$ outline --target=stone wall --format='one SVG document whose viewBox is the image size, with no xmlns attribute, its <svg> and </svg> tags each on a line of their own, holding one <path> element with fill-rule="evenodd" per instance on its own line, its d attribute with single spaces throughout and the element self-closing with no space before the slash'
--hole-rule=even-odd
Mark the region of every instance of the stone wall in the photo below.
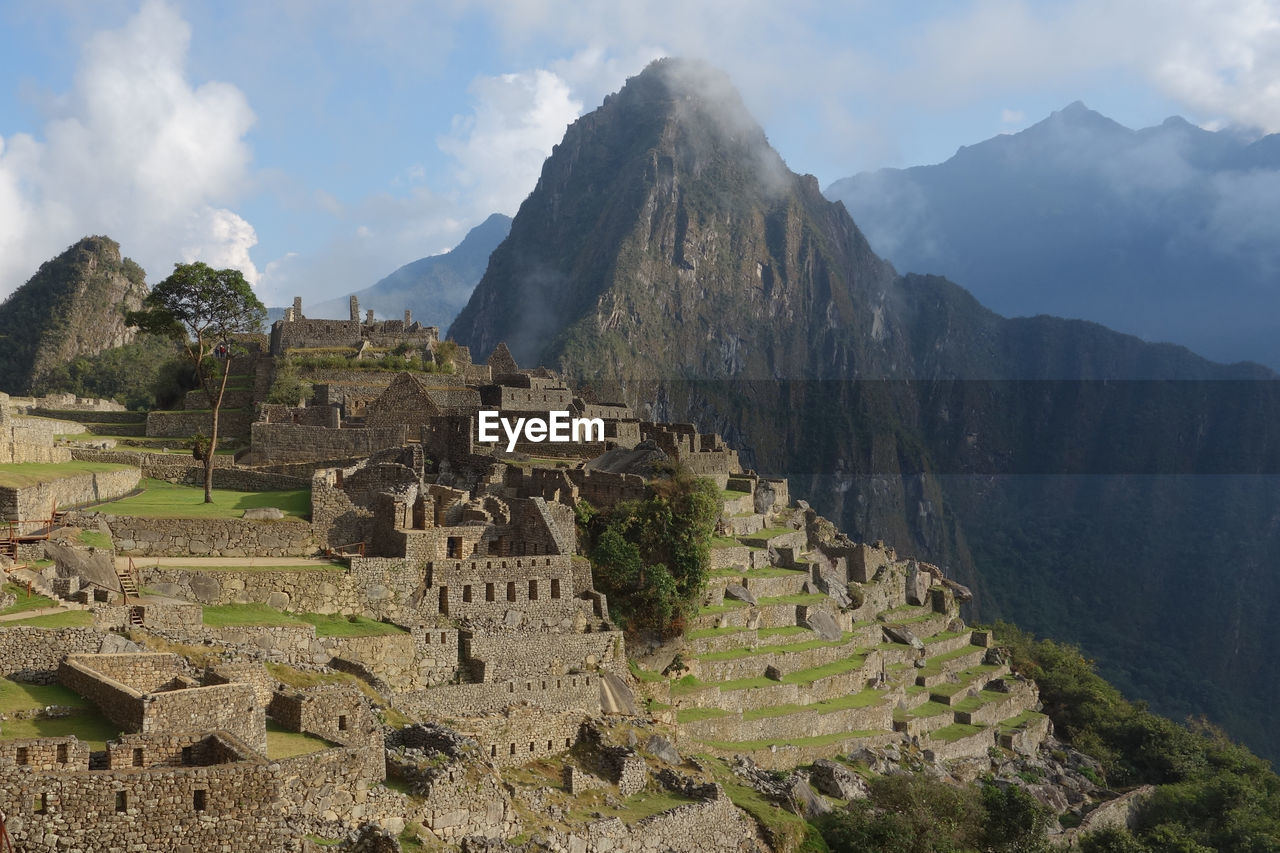
<svg viewBox="0 0 1280 853">
<path fill-rule="evenodd" d="M 344 684 L 305 690 L 279 690 L 271 699 L 269 711 L 272 718 L 288 729 L 321 737 L 330 742 L 355 749 L 360 753 L 363 765 L 362 778 L 381 780 L 385 777 L 382 728 L 372 715 L 361 692 Z"/>
<path fill-rule="evenodd" d="M 780 716 L 745 720 L 738 714 L 681 724 L 681 733 L 706 741 L 735 742 L 813 737 L 856 731 L 889 731 L 893 729 L 894 697 L 887 693 L 885 697 L 874 705 L 825 713 L 804 710 Z"/>
<path fill-rule="evenodd" d="M 87 514 L 76 520 L 83 526 L 95 527 L 99 520 L 105 522 L 119 555 L 132 556 L 176 556 L 267 557 L 308 556 L 316 553 L 317 545 L 310 525 L 300 520 L 288 518 L 278 521 L 256 521 L 241 519 L 202 518 L 198 519 L 164 518 L 147 518 L 101 514 Z"/>
<path fill-rule="evenodd" d="M 36 739 L 20 739 L 0 741 L 0 771 L 7 771 L 19 767 L 29 767 L 35 770 L 69 769 L 89 765 L 89 746 L 72 736 Z"/>
<path fill-rule="evenodd" d="M 769 848 L 752 819 L 737 808 L 722 790 L 718 790 L 718 795 L 714 798 L 681 806 L 641 820 L 629 826 L 616 818 L 601 820 L 581 830 L 554 834 L 551 848 L 581 853 L 647 853 L 654 850 L 695 850 L 707 853 L 738 853 L 743 850 L 764 850 Z"/>
<path fill-rule="evenodd" d="M 557 713 L 525 706 L 508 708 L 501 712 L 457 721 L 459 730 L 479 742 L 485 755 L 498 766 L 520 765 L 550 755 L 556 755 L 568 751 L 577 741 L 582 724 L 587 720 L 585 715 L 572 711 Z"/>
<path fill-rule="evenodd" d="M 522 680 L 580 672 L 589 672 L 602 668 L 621 674 L 626 670 L 624 646 L 621 631 L 607 631 L 587 633 L 511 631 L 496 632 L 475 635 L 463 644 L 463 654 L 472 664 L 472 674 L 484 682 Z"/>
<path fill-rule="evenodd" d="M 81 425 L 63 421 L 56 421 L 14 416 L 8 411 L 9 397 L 0 392 L 0 464 L 17 463 L 46 463 L 67 461 L 70 457 L 67 449 L 54 446 L 54 435 L 61 433 L 85 431 Z"/>
<path fill-rule="evenodd" d="M 312 426 L 259 422 L 253 424 L 251 430 L 251 454 L 255 464 L 266 464 L 369 456 L 380 450 L 404 445 L 407 433 L 405 426 L 377 428 L 346 428 L 335 430 Z"/>
<path fill-rule="evenodd" d="M 0 676 L 28 682 L 49 683 L 55 681 L 59 664 L 66 654 L 98 653 L 107 634 L 103 631 L 89 627 L 47 628 L 26 626 L 8 627 L 0 623 Z"/>
<path fill-rule="evenodd" d="M 448 719 L 497 712 L 512 705 L 523 704 L 554 711 L 579 710 L 592 715 L 600 714 L 600 676 L 591 674 L 555 675 L 492 683 L 445 684 L 424 690 L 396 695 L 395 705 L 416 716 Z"/>
<path fill-rule="evenodd" d="M 146 433 L 147 437 L 190 438 L 196 434 L 209 435 L 212 430 L 212 419 L 210 411 L 186 410 L 177 411 L 152 411 L 147 414 Z M 248 407 L 241 408 L 222 408 L 219 413 L 219 437 L 248 434 L 255 413 Z"/>
<path fill-rule="evenodd" d="M 0 518 L 23 521 L 23 533 L 35 530 L 48 520 L 54 508 L 63 509 L 118 498 L 137 488 L 141 474 L 137 468 L 121 468 L 113 471 L 79 473 L 18 488 L 0 487 Z"/>
</svg>

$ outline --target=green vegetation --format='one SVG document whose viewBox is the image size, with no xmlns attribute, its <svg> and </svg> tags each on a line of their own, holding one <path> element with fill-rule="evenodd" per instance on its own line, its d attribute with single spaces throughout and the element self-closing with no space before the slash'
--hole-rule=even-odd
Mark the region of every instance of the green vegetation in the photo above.
<svg viewBox="0 0 1280 853">
<path fill-rule="evenodd" d="M 89 611 L 81 610 L 74 610 L 36 616 L 28 618 L 0 623 L 0 627 L 42 627 L 46 628 L 79 627 L 93 625 L 93 616 Z"/>
<path fill-rule="evenodd" d="M 793 850 L 797 853 L 827 853 L 828 847 L 821 834 L 801 817 L 771 802 L 753 788 L 746 785 L 719 761 L 701 756 L 711 768 L 715 781 L 721 785 L 735 806 L 751 815 L 776 850 Z"/>
<path fill-rule="evenodd" d="M 677 715 L 677 719 L 679 723 L 688 723 L 729 716 L 732 712 L 717 708 L 706 708 L 696 707 L 694 708 L 686 708 L 678 710 Z"/>
<path fill-rule="evenodd" d="M 3 583 L 3 592 L 14 595 L 16 599 L 15 603 L 0 611 L 0 615 L 6 615 L 58 606 L 57 602 L 45 596 L 35 593 L 28 595 L 26 587 L 15 583 Z"/>
<path fill-rule="evenodd" d="M 683 633 L 686 619 L 695 613 L 706 586 L 710 555 L 710 541 L 720 504 L 714 481 L 695 477 L 685 469 L 672 466 L 649 483 L 644 500 L 619 503 L 609 511 L 598 513 L 583 501 L 579 506 L 579 522 L 585 534 L 586 550 L 591 559 L 596 587 L 608 595 L 612 612 L 616 613 L 628 631 L 668 637 Z"/>
<path fill-rule="evenodd" d="M 407 629 L 391 624 L 374 620 L 358 615 L 345 616 L 334 614 L 327 615 L 310 613 L 300 613 L 296 616 L 302 621 L 315 626 L 317 637 L 348 637 L 388 636 L 408 633 Z"/>
<path fill-rule="evenodd" d="M 5 678 L 0 678 L 0 713 L 9 714 L 19 711 L 35 709 L 55 705 L 79 708 L 90 707 L 89 703 L 78 694 L 60 685 L 40 685 L 18 682 Z"/>
<path fill-rule="evenodd" d="M 81 543 L 95 548 L 110 550 L 114 548 L 114 544 L 110 536 L 99 531 L 91 530 L 80 530 L 78 538 Z"/>
<path fill-rule="evenodd" d="M 654 672 L 643 668 L 634 660 L 628 658 L 628 668 L 633 677 L 642 682 L 662 682 L 667 680 L 661 673 Z"/>
<path fill-rule="evenodd" d="M 884 700 L 884 693 L 868 688 L 857 693 L 841 696 L 807 705 L 783 704 L 749 710 L 742 713 L 743 720 L 759 719 L 785 715 L 805 711 L 815 711 L 820 714 L 826 714 L 874 705 Z"/>
<path fill-rule="evenodd" d="M 1053 721 L 1057 734 L 1099 761 L 1112 788 L 1148 783 L 1160 786 L 1138 813 L 1136 831 L 1114 830 L 1086 839 L 1081 850 L 1145 853 L 1168 850 L 1227 850 L 1256 851 L 1280 849 L 1280 779 L 1269 765 L 1201 719 L 1184 726 L 1150 712 L 1144 705 L 1127 702 L 1117 689 L 1101 678 L 1076 647 L 1035 638 L 1013 626 L 1001 623 L 996 626 L 996 639 L 1010 649 L 1014 669 L 1038 681 L 1045 711 Z"/>
<path fill-rule="evenodd" d="M 322 685 L 347 684 L 356 687 L 378 706 L 387 706 L 387 701 L 373 687 L 363 680 L 351 674 L 342 672 L 320 673 L 300 670 L 287 664 L 266 661 L 264 665 L 270 674 L 278 681 L 288 686 L 305 689 Z"/>
<path fill-rule="evenodd" d="M 267 740 L 267 758 L 278 759 L 313 753 L 335 746 L 324 739 L 305 733 L 288 731 L 272 719 L 268 719 L 266 736 Z"/>
<path fill-rule="evenodd" d="M 188 388 L 194 387 L 195 381 L 190 366 L 183 360 L 181 348 L 170 339 L 141 333 L 132 342 L 89 356 L 83 356 L 54 365 L 35 386 L 36 394 L 69 393 L 77 396 L 111 399 L 133 410 L 148 410 L 176 405 Z"/>
<path fill-rule="evenodd" d="M 312 387 L 310 383 L 306 382 L 299 376 L 298 367 L 293 359 L 285 359 L 283 364 L 279 366 L 266 399 L 267 403 L 283 405 L 295 406 L 309 398 L 312 392 Z"/>
<path fill-rule="evenodd" d="M 1005 853 L 1038 853 L 1049 850 L 1045 835 L 1051 816 L 1030 794 L 1014 786 L 1000 787 L 991 785 L 956 787 L 922 774 L 873 776 L 868 780 L 869 798 L 852 801 L 846 810 L 832 812 L 818 821 L 823 835 L 832 850 L 895 853 L 967 853 L 978 850 Z"/>
<path fill-rule="evenodd" d="M 254 492 L 244 492 L 220 489 L 213 497 L 213 503 L 205 503 L 202 488 L 175 484 L 159 480 L 143 479 L 140 484 L 142 489 L 140 493 L 99 505 L 96 509 L 113 514 L 157 518 L 239 518 L 245 509 L 260 507 L 275 507 L 285 512 L 286 518 L 305 519 L 310 513 L 310 489 Z"/>
<path fill-rule="evenodd" d="M 74 735 L 95 750 L 105 749 L 105 742 L 118 736 L 119 730 L 104 717 L 89 703 L 73 691 L 58 685 L 32 685 L 0 678 L 0 713 L 8 714 L 56 705 L 76 709 L 68 716 L 46 719 L 7 719 L 0 730 L 0 740 L 67 736 Z"/>
<path fill-rule="evenodd" d="M 951 742 L 977 734 L 985 728 L 981 726 L 959 723 L 953 723 L 947 726 L 940 728 L 932 732 L 932 738 L 942 742 Z"/>
<path fill-rule="evenodd" d="M 94 473 L 104 473 L 128 469 L 130 466 L 117 464 L 79 461 L 58 463 L 12 463 L 0 464 L 0 486 L 18 488 L 78 475 Z"/>
</svg>

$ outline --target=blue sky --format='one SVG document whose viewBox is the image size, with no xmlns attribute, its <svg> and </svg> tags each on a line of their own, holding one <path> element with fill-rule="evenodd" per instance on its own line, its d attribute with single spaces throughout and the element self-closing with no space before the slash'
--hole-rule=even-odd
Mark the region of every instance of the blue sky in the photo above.
<svg viewBox="0 0 1280 853">
<path fill-rule="evenodd" d="M 938 162 L 963 145 L 1020 128 L 1077 99 L 1131 127 L 1151 125 L 1174 113 L 1211 128 L 1230 124 L 1280 131 L 1280 9 L 1274 0 L 1128 1 L 859 2 L 782 4 L 771 0 L 656 0 L 652 2 L 321 0 L 190 2 L 163 0 L 0 0 L 0 297 L 27 279 L 41 263 L 87 233 L 108 233 L 158 281 L 175 262 L 195 259 L 243 268 L 270 305 L 297 293 L 314 300 L 367 286 L 405 262 L 446 249 L 494 210 L 514 214 L 563 128 L 659 55 L 698 56 L 726 69 L 789 166 L 829 182 L 864 169 Z"/>
</svg>

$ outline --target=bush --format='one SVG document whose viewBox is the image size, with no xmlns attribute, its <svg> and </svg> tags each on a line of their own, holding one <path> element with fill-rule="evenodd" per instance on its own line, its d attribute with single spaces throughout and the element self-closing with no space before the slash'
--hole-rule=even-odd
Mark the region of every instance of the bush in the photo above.
<svg viewBox="0 0 1280 853">
<path fill-rule="evenodd" d="M 713 481 L 694 477 L 686 469 L 671 468 L 650 482 L 644 500 L 619 503 L 610 510 L 598 513 L 583 501 L 577 508 L 577 516 L 592 564 L 595 586 L 609 596 L 611 608 L 631 632 L 652 632 L 664 638 L 681 634 L 686 618 L 695 612 L 705 591 L 709 563 L 711 538 L 719 510 L 719 493 Z"/>
</svg>

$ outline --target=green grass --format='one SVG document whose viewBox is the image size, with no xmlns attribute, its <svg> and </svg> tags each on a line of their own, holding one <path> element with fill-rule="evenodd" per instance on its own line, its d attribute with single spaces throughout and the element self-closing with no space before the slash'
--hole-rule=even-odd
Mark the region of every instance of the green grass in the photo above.
<svg viewBox="0 0 1280 853">
<path fill-rule="evenodd" d="M 794 625 L 792 626 L 787 626 L 759 629 L 758 635 L 761 639 L 782 636 L 787 636 L 800 635 L 812 633 L 811 630 L 803 626 Z"/>
<path fill-rule="evenodd" d="M 807 705 L 785 704 L 748 710 L 741 715 L 744 720 L 760 719 L 787 715 L 805 711 L 815 711 L 821 714 L 828 714 L 846 710 L 866 707 L 877 704 L 885 698 L 884 693 L 869 688 L 859 692 Z"/>
<path fill-rule="evenodd" d="M 747 607 L 747 603 L 739 600 L 726 598 L 723 604 L 701 607 L 698 614 L 720 614 Z"/>
<path fill-rule="evenodd" d="M 847 642 L 850 638 L 846 636 L 838 641 L 826 641 L 819 639 L 814 639 L 795 643 L 759 646 L 754 648 L 739 648 L 702 654 L 698 658 L 703 661 L 723 661 L 767 654 L 780 653 L 799 652 L 822 648 L 828 648 L 837 647 Z"/>
<path fill-rule="evenodd" d="M 34 627 L 53 628 L 89 626 L 93 624 L 93 615 L 88 611 L 76 610 L 49 614 L 0 623 L 0 630 L 11 627 Z"/>
<path fill-rule="evenodd" d="M 310 613 L 300 613 L 296 616 L 303 622 L 315 625 L 317 637 L 363 637 L 396 635 L 408 633 L 407 629 L 395 625 L 374 620 L 361 616 L 326 615 Z"/>
<path fill-rule="evenodd" d="M 984 730 L 984 727 L 969 724 L 953 723 L 953 724 L 940 728 L 932 732 L 930 737 L 935 740 L 943 742 L 952 742 L 978 733 Z"/>
<path fill-rule="evenodd" d="M 5 615 L 57 606 L 56 602 L 49 598 L 37 593 L 27 594 L 25 586 L 21 586 L 15 583 L 3 583 L 3 592 L 16 595 L 16 603 L 0 611 L 0 615 Z"/>
<path fill-rule="evenodd" d="M 305 623 L 293 614 L 284 612 L 260 603 L 207 606 L 202 608 L 202 624 L 212 627 L 264 626 L 277 625 L 297 625 Z"/>
<path fill-rule="evenodd" d="M 705 720 L 718 718 L 731 715 L 731 712 L 722 709 L 712 708 L 694 707 L 696 708 L 685 708 L 677 711 L 677 721 L 680 723 L 690 723 Z"/>
<path fill-rule="evenodd" d="M 952 707 L 944 704 L 932 701 L 928 701 L 906 712 L 906 717 L 920 718 L 924 718 L 936 716 L 954 711 Z"/>
<path fill-rule="evenodd" d="M 218 476 L 215 468 L 214 479 L 213 504 L 204 504 L 202 487 L 179 485 L 151 479 L 141 480 L 141 493 L 99 505 L 95 508 L 108 513 L 130 516 L 162 518 L 239 518 L 245 509 L 261 507 L 276 507 L 285 512 L 286 520 L 307 518 L 310 512 L 310 489 L 254 492 L 243 492 L 217 488 Z"/>
<path fill-rule="evenodd" d="M 722 628 L 715 627 L 698 629 L 690 631 L 685 634 L 686 639 L 691 640 L 714 637 L 731 635 L 748 631 L 749 629 L 744 626 L 729 626 Z"/>
<path fill-rule="evenodd" d="M 1008 694 L 994 691 L 982 690 L 978 695 L 968 697 L 953 706 L 954 710 L 964 712 L 972 712 L 977 710 L 987 704 L 993 702 L 1008 698 Z"/>
<path fill-rule="evenodd" d="M 660 673 L 642 668 L 635 660 L 628 659 L 628 668 L 632 675 L 638 680 L 644 682 L 662 682 L 667 679 Z"/>
<path fill-rule="evenodd" d="M 71 690 L 60 685 L 40 685 L 23 683 L 0 677 L 0 713 L 10 714 L 19 711 L 58 705 L 80 708 L 90 707 L 90 703 L 78 694 Z"/>
<path fill-rule="evenodd" d="M 335 746 L 324 739 L 309 734 L 289 731 L 280 726 L 276 721 L 269 718 L 266 722 L 267 757 L 271 759 L 279 759 L 314 753 Z"/>
<path fill-rule="evenodd" d="M 965 632 L 961 631 L 944 631 L 926 638 L 922 641 L 926 646 L 946 640 L 961 636 Z"/>
<path fill-rule="evenodd" d="M 849 740 L 869 737 L 887 733 L 879 730 L 855 730 L 857 731 L 839 732 L 816 736 L 789 738 L 783 738 L 728 742 L 722 741 L 700 740 L 698 742 L 721 750 L 735 752 L 746 752 L 764 749 L 774 746 L 789 745 L 799 747 L 824 747 L 844 742 Z"/>
<path fill-rule="evenodd" d="M 798 605 L 813 606 L 826 601 L 830 601 L 829 597 L 822 593 L 814 593 L 810 594 L 799 593 L 787 595 L 757 598 L 760 606 L 775 605 Z"/>
<path fill-rule="evenodd" d="M 786 534 L 797 533 L 797 530 L 787 527 L 780 527 L 776 528 L 766 528 L 751 534 L 746 535 L 741 538 L 754 540 L 763 539 L 769 539 Z"/>
<path fill-rule="evenodd" d="M 714 780 L 721 785 L 735 806 L 748 813 L 765 832 L 776 850 L 795 850 L 799 853 L 825 853 L 828 849 L 817 829 L 795 814 L 772 803 L 756 790 L 746 785 L 718 760 L 707 758 L 706 762 L 711 766 Z"/>
<path fill-rule="evenodd" d="M 64 687 L 23 684 L 0 678 L 0 710 L 8 713 L 56 704 L 73 707 L 78 710 L 67 716 L 51 719 L 6 719 L 0 732 L 0 740 L 7 740 L 75 736 L 96 751 L 106 749 L 106 741 L 116 739 L 120 730 L 80 696 Z"/>
<path fill-rule="evenodd" d="M 998 724 L 1001 732 L 1011 732 L 1031 721 L 1047 716 L 1033 710 L 1025 710 L 1017 715 L 1002 721 Z"/>
<path fill-rule="evenodd" d="M 784 675 L 780 682 L 759 676 L 734 679 L 718 682 L 704 682 L 692 676 L 686 676 L 672 685 L 671 692 L 673 696 L 687 695 L 709 687 L 718 687 L 722 692 L 746 689 L 755 689 L 776 686 L 781 683 L 786 684 L 810 684 L 814 681 L 860 669 L 865 662 L 865 656 L 854 655 L 825 665 L 798 671 Z"/>
<path fill-rule="evenodd" d="M 928 658 L 926 666 L 918 671 L 918 675 L 928 676 L 941 674 L 946 663 L 972 654 L 976 651 L 981 651 L 981 647 L 969 645 L 958 649 Z"/>
<path fill-rule="evenodd" d="M 743 543 L 734 538 L 729 537 L 713 536 L 711 539 L 711 548 L 720 548 L 741 547 Z"/>
<path fill-rule="evenodd" d="M 83 544 L 99 549 L 110 550 L 114 548 L 114 544 L 110 536 L 99 531 L 81 530 L 79 534 L 79 541 Z"/>
<path fill-rule="evenodd" d="M 357 688 L 378 705 L 385 706 L 387 702 L 371 685 L 354 675 L 342 672 L 322 673 L 300 670 L 287 664 L 266 661 L 264 665 L 273 678 L 288 686 L 304 689 L 322 685 L 347 684 Z"/>
<path fill-rule="evenodd" d="M 12 463 L 0 464 L 0 487 L 24 487 L 82 474 L 110 472 L 131 469 L 128 465 L 108 463 L 74 461 L 61 463 Z"/>
</svg>

